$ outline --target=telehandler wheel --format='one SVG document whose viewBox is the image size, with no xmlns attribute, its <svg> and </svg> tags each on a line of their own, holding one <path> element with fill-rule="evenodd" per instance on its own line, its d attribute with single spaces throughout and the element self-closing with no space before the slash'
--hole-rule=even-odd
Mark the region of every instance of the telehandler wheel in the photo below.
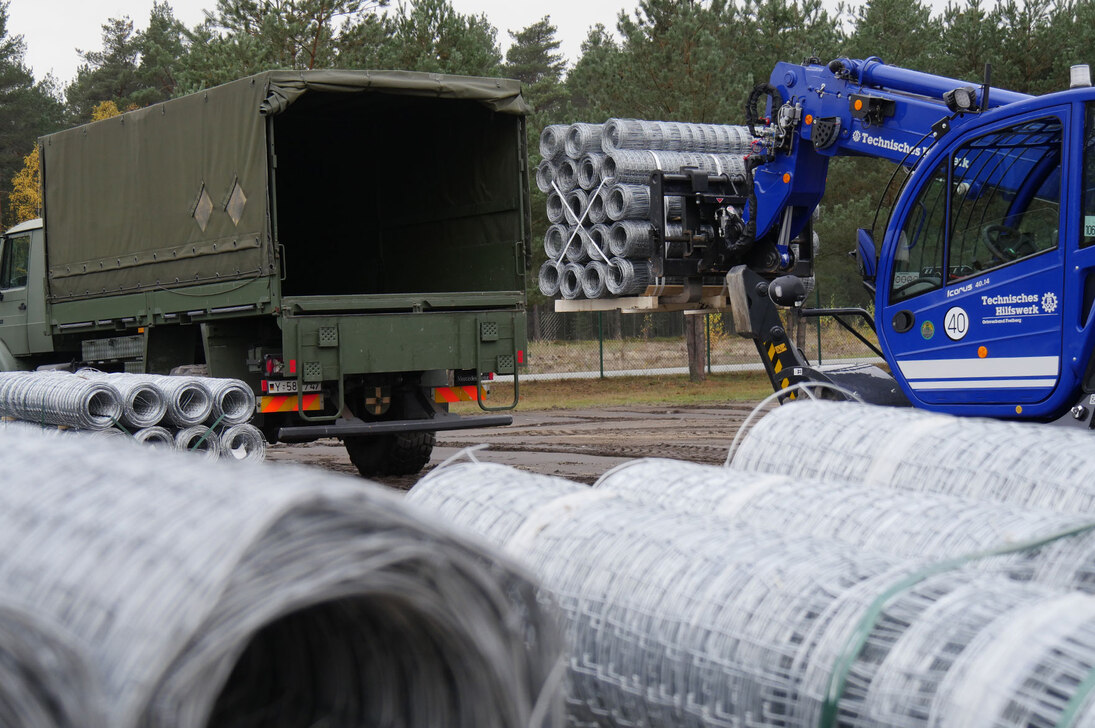
<svg viewBox="0 0 1095 728">
<path fill-rule="evenodd" d="M 362 476 L 367 477 L 382 475 L 408 475 L 418 473 L 430 459 L 435 442 L 435 432 L 408 432 L 368 437 L 347 437 L 344 441 L 347 452 L 352 462 Z"/>
</svg>

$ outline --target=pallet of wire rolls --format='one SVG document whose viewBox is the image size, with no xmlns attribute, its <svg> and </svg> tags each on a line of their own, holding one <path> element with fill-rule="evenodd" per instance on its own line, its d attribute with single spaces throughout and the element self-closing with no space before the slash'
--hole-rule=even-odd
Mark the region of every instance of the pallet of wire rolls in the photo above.
<svg viewBox="0 0 1095 728">
<path fill-rule="evenodd" d="M 648 181 L 653 172 L 677 172 L 684 168 L 694 168 L 744 181 L 746 157 L 754 140 L 746 127 L 627 119 L 610 119 L 602 124 L 581 123 L 546 126 L 540 137 L 541 162 L 536 173 L 537 187 L 547 194 L 547 215 L 550 225 L 543 240 L 547 260 L 539 270 L 539 291 L 556 299 L 556 311 L 595 310 L 677 310 L 725 308 L 720 278 L 696 279 L 656 277 L 653 257 L 667 260 L 683 258 L 697 254 L 687 243 L 664 241 L 684 237 L 680 222 L 684 202 L 682 197 L 666 197 L 664 207 L 666 220 L 664 240 L 651 221 L 651 197 Z"/>
</svg>

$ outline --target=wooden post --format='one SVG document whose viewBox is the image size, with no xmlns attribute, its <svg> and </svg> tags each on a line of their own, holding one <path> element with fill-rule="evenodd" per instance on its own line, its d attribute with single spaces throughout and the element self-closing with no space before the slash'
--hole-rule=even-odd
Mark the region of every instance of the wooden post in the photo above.
<svg viewBox="0 0 1095 728">
<path fill-rule="evenodd" d="M 703 315 L 686 315 L 684 316 L 685 328 L 685 334 L 690 380 L 697 383 L 706 380 L 706 374 L 704 364 L 705 345 L 704 336 L 704 329 L 702 325 Z"/>
</svg>

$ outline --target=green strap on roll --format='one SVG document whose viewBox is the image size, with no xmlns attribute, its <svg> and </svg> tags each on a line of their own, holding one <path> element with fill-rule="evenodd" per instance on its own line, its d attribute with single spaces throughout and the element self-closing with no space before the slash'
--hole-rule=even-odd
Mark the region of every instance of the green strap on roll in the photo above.
<svg viewBox="0 0 1095 728">
<path fill-rule="evenodd" d="M 952 558 L 925 567 L 907 575 L 882 593 L 871 602 L 842 652 L 835 662 L 826 692 L 819 721 L 819 728 L 835 728 L 837 722 L 839 701 L 845 689 L 851 668 L 860 655 L 870 635 L 874 630 L 885 607 L 892 599 L 932 576 L 959 568 L 977 560 L 1034 550 L 1059 540 L 1095 530 L 1095 522 L 1035 540 Z M 1057 724 L 1057 728 L 1067 728 L 1088 695 L 1095 686 L 1095 668 L 1077 689 Z"/>
</svg>

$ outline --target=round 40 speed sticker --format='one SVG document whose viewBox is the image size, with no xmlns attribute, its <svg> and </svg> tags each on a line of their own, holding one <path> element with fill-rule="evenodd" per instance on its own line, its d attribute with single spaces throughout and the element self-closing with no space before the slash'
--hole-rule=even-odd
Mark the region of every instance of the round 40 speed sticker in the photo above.
<svg viewBox="0 0 1095 728">
<path fill-rule="evenodd" d="M 961 307 L 956 306 L 949 309 L 945 315 L 944 324 L 944 329 L 946 334 L 950 339 L 955 341 L 963 339 L 969 331 L 970 324 L 970 320 L 965 310 Z"/>
</svg>

